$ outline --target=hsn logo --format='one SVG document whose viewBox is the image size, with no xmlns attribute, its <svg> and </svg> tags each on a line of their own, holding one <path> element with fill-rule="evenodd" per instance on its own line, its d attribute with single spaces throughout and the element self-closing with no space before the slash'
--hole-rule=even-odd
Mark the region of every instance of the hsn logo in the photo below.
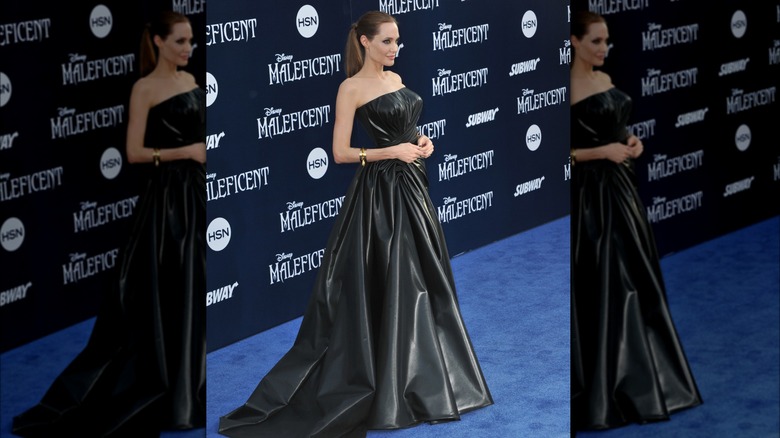
<svg viewBox="0 0 780 438">
<path fill-rule="evenodd" d="M 319 17 L 315 8 L 310 5 L 304 5 L 299 10 L 296 17 L 296 27 L 301 36 L 308 39 L 317 33 L 319 22 Z"/>
<path fill-rule="evenodd" d="M 329 162 L 327 152 L 323 149 L 318 147 L 311 151 L 307 158 L 307 170 L 310 176 L 314 179 L 320 179 L 327 171 Z"/>
<path fill-rule="evenodd" d="M 525 136 L 526 140 L 526 144 L 529 150 L 535 151 L 539 148 L 542 138 L 542 134 L 540 129 L 538 125 L 532 124 L 528 129 Z"/>
<path fill-rule="evenodd" d="M 217 217 L 211 221 L 207 228 L 207 242 L 211 250 L 219 252 L 226 248 L 230 241 L 232 232 L 230 223 L 225 219 L 221 217 Z"/>
<path fill-rule="evenodd" d="M 90 14 L 89 25 L 92 32 L 97 38 L 104 38 L 109 34 L 112 28 L 113 19 L 110 10 L 105 6 L 101 4 L 94 7 Z"/>
<path fill-rule="evenodd" d="M 100 161 L 100 169 L 104 177 L 110 180 L 115 178 L 120 173 L 122 165 L 122 156 L 118 149 L 110 147 L 103 152 Z"/>
</svg>

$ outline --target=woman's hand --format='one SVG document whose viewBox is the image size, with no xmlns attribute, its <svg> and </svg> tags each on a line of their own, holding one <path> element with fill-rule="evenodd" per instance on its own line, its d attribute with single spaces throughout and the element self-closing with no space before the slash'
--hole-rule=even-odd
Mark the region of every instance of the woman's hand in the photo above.
<svg viewBox="0 0 780 438">
<path fill-rule="evenodd" d="M 421 136 L 418 140 L 418 144 L 409 143 L 402 143 L 394 146 L 395 158 L 396 158 L 407 163 L 411 163 L 418 159 L 429 157 L 433 151 L 433 144 L 427 136 Z"/>
<path fill-rule="evenodd" d="M 630 146 L 620 143 L 615 142 L 605 145 L 601 147 L 603 152 L 604 158 L 619 164 L 632 157 L 632 150 Z"/>
<path fill-rule="evenodd" d="M 393 147 L 394 151 L 395 158 L 400 160 L 406 163 L 411 163 L 420 158 L 422 158 L 422 151 L 419 146 L 409 142 L 399 144 Z"/>
<path fill-rule="evenodd" d="M 639 138 L 633 135 L 628 138 L 627 144 L 628 144 L 629 151 L 632 158 L 638 158 L 643 152 L 643 144 Z"/>
<path fill-rule="evenodd" d="M 422 158 L 427 158 L 431 156 L 434 150 L 434 146 L 430 138 L 422 134 L 418 139 L 417 145 L 420 149 L 423 155 Z"/>
</svg>

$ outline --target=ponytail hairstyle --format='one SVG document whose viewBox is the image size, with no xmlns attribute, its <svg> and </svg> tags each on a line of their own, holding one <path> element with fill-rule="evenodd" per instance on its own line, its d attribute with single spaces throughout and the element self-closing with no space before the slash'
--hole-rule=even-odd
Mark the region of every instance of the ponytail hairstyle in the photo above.
<svg viewBox="0 0 780 438">
<path fill-rule="evenodd" d="M 364 35 L 370 40 L 374 38 L 379 32 L 380 25 L 384 23 L 393 23 L 397 25 L 396 19 L 389 14 L 378 11 L 370 11 L 361 16 L 359 20 L 351 25 L 347 40 L 345 52 L 345 70 L 347 77 L 351 77 L 358 73 L 363 66 L 365 54 L 365 50 L 360 41 L 360 37 Z"/>
<path fill-rule="evenodd" d="M 189 23 L 189 19 L 185 15 L 171 11 L 164 11 L 159 13 L 149 22 L 145 25 L 141 40 L 140 51 L 140 73 L 142 77 L 148 75 L 156 67 L 158 54 L 158 50 L 154 42 L 154 37 L 158 36 L 163 39 L 172 33 L 173 26 L 178 23 Z"/>
</svg>

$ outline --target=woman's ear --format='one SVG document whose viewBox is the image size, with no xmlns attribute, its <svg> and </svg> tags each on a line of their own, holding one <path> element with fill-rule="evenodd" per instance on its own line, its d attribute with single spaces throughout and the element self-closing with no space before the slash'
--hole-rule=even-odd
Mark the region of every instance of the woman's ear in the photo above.
<svg viewBox="0 0 780 438">
<path fill-rule="evenodd" d="M 159 35 L 155 35 L 153 38 L 153 41 L 156 47 L 159 49 L 159 47 L 163 44 L 163 40 Z"/>
<path fill-rule="evenodd" d="M 365 35 L 361 35 L 359 39 L 359 40 L 361 44 L 364 48 L 368 47 L 369 43 L 369 40 L 367 36 Z"/>
</svg>

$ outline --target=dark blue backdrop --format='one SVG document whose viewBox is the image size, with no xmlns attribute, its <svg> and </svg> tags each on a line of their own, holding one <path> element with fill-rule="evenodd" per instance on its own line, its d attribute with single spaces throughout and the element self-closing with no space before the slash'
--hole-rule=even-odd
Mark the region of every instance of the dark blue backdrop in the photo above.
<svg viewBox="0 0 780 438">
<path fill-rule="evenodd" d="M 637 162 L 639 190 L 655 232 L 660 254 L 666 255 L 780 213 L 780 145 L 775 131 L 780 112 L 776 94 L 780 78 L 780 2 L 742 2 L 734 0 L 717 2 L 717 7 L 699 2 L 674 2 L 647 0 L 631 2 L 586 1 L 576 0 L 571 6 L 601 13 L 607 19 L 611 47 L 604 67 L 618 87 L 633 97 L 634 107 L 631 123 L 634 133 L 643 140 L 645 151 Z"/>
<path fill-rule="evenodd" d="M 205 24 L 205 3 L 179 0 L 45 2 L 3 1 L 0 21 L 0 205 L 0 351 L 4 351 L 95 315 L 101 294 L 112 289 L 117 282 L 116 267 L 140 193 L 138 172 L 126 162 L 125 140 L 130 88 L 140 76 L 138 66 L 142 28 L 156 10 L 176 10 L 188 15 L 192 23 L 196 46 L 187 69 L 199 77 L 205 76 L 205 48 L 202 31 Z"/>
<path fill-rule="evenodd" d="M 278 2 L 272 10 L 247 1 L 225 0 L 208 5 L 208 131 L 209 137 L 208 270 L 208 343 L 210 351 L 300 315 L 308 298 L 324 247 L 356 165 L 335 165 L 332 160 L 331 141 L 336 91 L 345 77 L 342 54 L 349 26 L 368 10 L 385 10 L 398 19 L 402 45 L 393 70 L 402 76 L 406 85 L 422 96 L 424 103 L 419 129 L 433 139 L 437 151 L 427 162 L 431 197 L 442 221 L 452 256 L 569 214 L 568 131 L 568 2 L 539 0 L 482 2 L 446 0 L 396 1 L 334 1 Z M 367 145 L 369 140 L 357 122 L 352 144 Z"/>
</svg>

